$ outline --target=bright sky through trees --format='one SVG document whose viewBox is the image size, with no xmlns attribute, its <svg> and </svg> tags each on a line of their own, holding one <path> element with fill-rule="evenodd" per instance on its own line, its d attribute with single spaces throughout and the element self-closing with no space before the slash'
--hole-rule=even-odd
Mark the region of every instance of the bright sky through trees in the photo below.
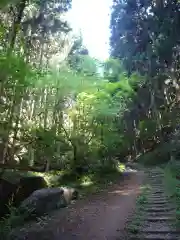
<svg viewBox="0 0 180 240">
<path fill-rule="evenodd" d="M 72 9 L 69 14 L 69 18 L 72 23 L 73 28 L 77 30 L 80 29 L 82 33 L 84 41 L 84 43 L 88 49 L 90 53 L 91 56 L 102 60 L 106 59 L 109 55 L 108 51 L 109 47 L 109 34 L 110 12 L 110 7 L 112 0 L 72 0 Z"/>
</svg>

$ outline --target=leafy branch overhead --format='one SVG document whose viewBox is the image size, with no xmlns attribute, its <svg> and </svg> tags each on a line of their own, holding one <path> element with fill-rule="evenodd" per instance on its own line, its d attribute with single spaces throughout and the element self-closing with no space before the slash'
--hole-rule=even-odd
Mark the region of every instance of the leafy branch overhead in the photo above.
<svg viewBox="0 0 180 240">
<path fill-rule="evenodd" d="M 111 49 L 111 57 L 103 62 L 90 56 L 88 50 L 84 45 L 82 35 L 75 36 L 66 15 L 71 7 L 71 1 L 20 1 L 1 1 L 0 19 L 1 23 L 0 30 L 0 123 L 0 163 L 13 168 L 31 167 L 48 171 L 52 169 L 70 170 L 74 172 L 81 172 L 83 168 L 93 172 L 99 169 L 112 168 L 116 166 L 115 159 L 122 161 L 129 159 L 135 159 L 142 154 L 153 149 L 159 144 L 167 140 L 170 133 L 173 132 L 179 120 L 179 34 L 179 1 L 143 1 L 129 0 L 125 1 L 115 0 L 112 8 L 110 29 L 111 33 L 110 45 Z"/>
</svg>

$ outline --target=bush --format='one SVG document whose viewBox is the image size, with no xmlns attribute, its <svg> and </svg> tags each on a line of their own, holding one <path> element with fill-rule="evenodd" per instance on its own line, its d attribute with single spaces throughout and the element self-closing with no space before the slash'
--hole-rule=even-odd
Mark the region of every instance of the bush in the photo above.
<svg viewBox="0 0 180 240">
<path fill-rule="evenodd" d="M 176 222 L 175 222 L 178 228 L 180 227 L 180 189 L 179 185 L 180 167 L 180 162 L 178 161 L 172 161 L 168 163 L 165 169 L 165 183 L 168 193 L 170 197 L 174 203 L 176 207 Z"/>
<path fill-rule="evenodd" d="M 145 165 L 149 165 L 149 166 L 153 165 L 157 165 L 161 164 L 166 163 L 170 160 L 171 152 L 171 147 L 168 143 L 164 143 L 159 146 L 154 150 L 150 152 L 146 153 L 145 154 L 140 156 L 138 160 L 141 163 Z"/>
<path fill-rule="evenodd" d="M 13 200 L 14 194 L 15 194 L 17 189 L 17 185 L 11 183 L 4 179 L 1 179 L 0 182 L 0 218 L 4 216 L 9 212 L 8 206 L 7 206 L 9 202 L 12 202 Z"/>
<path fill-rule="evenodd" d="M 20 215 L 19 211 L 15 208 L 11 206 L 9 206 L 9 214 L 6 215 L 0 222 L 0 235 L 1 239 L 6 240 L 7 240 L 10 238 L 8 237 L 11 232 L 13 228 L 24 225 L 25 220 L 27 214 L 28 216 L 28 212 L 25 212 L 24 215 Z"/>
</svg>

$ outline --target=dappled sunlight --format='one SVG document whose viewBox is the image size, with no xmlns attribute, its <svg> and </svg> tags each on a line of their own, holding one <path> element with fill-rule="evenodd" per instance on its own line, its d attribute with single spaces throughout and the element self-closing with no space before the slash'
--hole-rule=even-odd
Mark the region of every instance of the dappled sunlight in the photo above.
<svg viewBox="0 0 180 240">
<path fill-rule="evenodd" d="M 150 190 L 152 187 L 148 184 L 141 186 L 140 189 L 141 191 L 146 190 Z"/>
<path fill-rule="evenodd" d="M 140 192 L 140 188 L 138 186 L 137 188 L 122 190 L 116 190 L 108 192 L 108 194 L 112 194 L 123 195 L 127 195 L 125 196 L 129 195 L 136 194 Z"/>
<path fill-rule="evenodd" d="M 119 162 L 117 168 L 119 172 L 124 172 L 126 168 L 125 165 L 126 164 L 120 163 Z"/>
<path fill-rule="evenodd" d="M 83 186 L 90 186 L 94 184 L 91 178 L 89 177 L 91 176 L 84 176 L 81 178 L 81 182 L 80 185 Z"/>
</svg>

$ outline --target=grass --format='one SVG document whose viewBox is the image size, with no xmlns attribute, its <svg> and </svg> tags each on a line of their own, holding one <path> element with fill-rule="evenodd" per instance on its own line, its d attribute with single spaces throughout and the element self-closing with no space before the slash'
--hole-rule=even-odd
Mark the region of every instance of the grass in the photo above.
<svg viewBox="0 0 180 240">
<path fill-rule="evenodd" d="M 6 240 L 10 239 L 8 238 L 9 234 L 13 228 L 20 226 L 21 226 L 25 223 L 26 213 L 28 216 L 28 212 L 24 213 L 24 215 L 20 214 L 17 208 L 13 207 L 10 204 L 9 206 L 9 210 L 10 208 L 9 214 L 6 215 L 6 217 L 2 218 L 0 222 L 0 233 L 1 239 Z"/>
<path fill-rule="evenodd" d="M 121 179 L 123 180 L 123 174 L 122 174 L 125 169 L 125 167 L 122 163 L 119 167 L 119 168 L 109 171 L 103 172 L 99 171 L 92 173 L 87 174 L 87 173 L 82 175 L 78 177 L 67 173 L 67 174 L 62 175 L 59 179 L 59 185 L 63 186 L 67 185 L 78 189 L 80 193 L 80 197 L 83 198 L 90 195 L 94 193 L 97 193 L 105 189 L 109 186 L 111 185 L 118 180 Z"/>
<path fill-rule="evenodd" d="M 66 186 L 76 188 L 79 192 L 79 194 L 80 198 L 84 198 L 84 197 L 94 193 L 100 192 L 100 191 L 105 189 L 112 184 L 117 181 L 117 179 L 123 178 L 123 174 L 122 174 L 125 169 L 125 165 L 123 164 L 119 164 L 116 169 L 110 169 L 112 170 L 107 169 L 106 171 L 101 171 L 101 169 L 98 171 L 89 173 L 85 173 L 79 176 L 78 176 L 67 171 L 55 171 L 47 173 L 27 172 L 16 171 L 10 170 L 6 170 L 4 175 L 3 176 L 4 179 L 13 183 L 18 183 L 21 177 L 30 176 L 40 176 L 44 178 L 48 185 L 48 187 L 61 187 Z"/>
<path fill-rule="evenodd" d="M 80 186 L 84 187 L 92 185 L 105 184 L 109 182 L 109 180 L 115 181 L 125 170 L 125 165 L 121 163 L 119 163 L 116 169 L 108 169 L 105 171 L 101 171 L 101 169 L 95 172 L 91 173 L 85 173 L 80 176 L 78 176 L 69 172 L 65 170 L 61 171 L 51 171 L 47 173 L 31 172 L 27 172 L 11 170 L 6 170 L 3 176 L 3 178 L 10 182 L 14 183 L 18 183 L 21 177 L 34 176 L 40 176 L 44 178 L 47 183 L 49 187 L 55 187 L 67 185 L 72 186 Z"/>
<path fill-rule="evenodd" d="M 127 230 L 129 234 L 138 234 L 139 231 L 143 221 L 143 212 L 142 210 L 144 209 L 147 202 L 148 190 L 149 192 L 150 186 L 148 185 L 143 185 L 141 188 L 141 194 L 137 197 L 136 204 L 136 208 L 134 216 L 130 223 L 128 225 Z"/>
<path fill-rule="evenodd" d="M 167 193 L 170 198 L 176 207 L 176 219 L 175 224 L 177 228 L 180 228 L 180 179 L 179 181 L 180 173 L 180 165 L 179 163 L 174 161 L 175 162 L 168 163 L 164 170 L 165 172 L 165 184 Z"/>
</svg>

